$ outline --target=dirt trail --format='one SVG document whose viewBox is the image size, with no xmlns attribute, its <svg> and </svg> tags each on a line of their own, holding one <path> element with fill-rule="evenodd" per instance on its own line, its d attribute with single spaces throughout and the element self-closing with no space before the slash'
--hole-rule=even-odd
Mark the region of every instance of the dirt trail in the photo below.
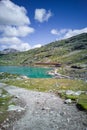
<svg viewBox="0 0 87 130">
<path fill-rule="evenodd" d="M 84 112 L 80 111 L 76 108 L 74 104 L 72 105 L 68 105 L 63 103 L 63 100 L 53 94 L 49 93 L 45 93 L 39 92 L 31 91 L 24 89 L 12 86 L 6 86 L 5 89 L 10 93 L 13 95 L 15 95 L 22 99 L 26 104 L 26 111 L 22 118 L 15 122 L 12 129 L 10 130 L 87 130 L 87 114 Z"/>
</svg>

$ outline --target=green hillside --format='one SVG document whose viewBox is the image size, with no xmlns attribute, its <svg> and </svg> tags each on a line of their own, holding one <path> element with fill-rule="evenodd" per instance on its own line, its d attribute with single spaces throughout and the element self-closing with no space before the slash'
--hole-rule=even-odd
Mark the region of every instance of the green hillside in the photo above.
<svg viewBox="0 0 87 130">
<path fill-rule="evenodd" d="M 51 43 L 41 47 L 41 48 L 34 49 L 24 52 L 13 53 L 7 54 L 0 54 L 0 65 L 34 65 L 34 63 L 39 62 L 59 62 L 63 64 L 68 64 L 66 65 L 70 64 L 70 65 L 78 63 L 79 64 L 87 64 L 87 33 L 83 33 L 83 34 L 78 35 L 65 40 L 57 41 Z"/>
</svg>

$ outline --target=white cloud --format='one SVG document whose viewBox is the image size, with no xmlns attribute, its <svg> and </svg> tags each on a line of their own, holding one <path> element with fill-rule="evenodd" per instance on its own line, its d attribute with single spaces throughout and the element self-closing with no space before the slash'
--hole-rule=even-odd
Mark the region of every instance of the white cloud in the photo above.
<svg viewBox="0 0 87 130">
<path fill-rule="evenodd" d="M 0 3 L 0 24 L 3 25 L 14 25 L 18 26 L 28 24 L 30 24 L 30 21 L 28 17 L 27 16 L 27 12 L 25 8 L 21 6 L 19 6 L 15 4 L 9 0 L 1 0 Z"/>
<path fill-rule="evenodd" d="M 1 34 L 0 43 L 0 49 L 10 48 L 14 48 L 19 50 L 21 51 L 28 50 L 32 47 L 27 43 L 18 38 L 19 37 L 24 37 L 28 35 L 29 34 L 33 33 L 35 31 L 34 28 L 30 27 L 29 28 L 30 22 L 30 20 L 28 16 L 27 15 L 27 11 L 24 7 L 20 6 L 19 6 L 15 4 L 9 0 L 0 0 L 0 36 Z"/>
<path fill-rule="evenodd" d="M 64 39 L 67 38 L 77 35 L 83 33 L 87 33 L 87 26 L 86 28 L 80 29 L 73 29 L 75 30 L 69 29 L 65 35 L 64 34 Z"/>
<path fill-rule="evenodd" d="M 59 33 L 57 29 L 52 29 L 51 32 L 51 34 L 55 35 L 59 35 Z"/>
<path fill-rule="evenodd" d="M 35 20 L 36 20 L 42 23 L 42 22 L 47 21 L 48 21 L 48 19 L 52 16 L 52 12 L 50 10 L 46 11 L 47 10 L 42 8 L 40 9 L 36 9 L 35 12 L 35 18 L 34 16 Z"/>
<path fill-rule="evenodd" d="M 58 38 L 56 38 L 60 40 L 61 39 L 71 38 L 70 37 L 83 33 L 87 33 L 87 27 L 86 27 L 82 29 L 61 29 L 58 31 L 57 29 L 53 29 L 51 30 L 51 34 L 58 36 Z"/>
<path fill-rule="evenodd" d="M 43 45 L 39 44 L 37 44 L 32 47 L 34 48 L 39 48 Z"/>
<path fill-rule="evenodd" d="M 31 47 L 28 43 L 20 43 L 19 45 L 15 45 L 17 44 L 13 45 L 11 43 L 10 48 L 14 48 L 21 51 L 26 51 L 32 48 Z"/>
<path fill-rule="evenodd" d="M 10 37 L 12 38 L 6 37 L 2 37 L 4 38 L 0 38 L 0 44 L 17 44 L 21 43 L 21 40 L 19 38 L 15 37 Z"/>
<path fill-rule="evenodd" d="M 24 37 L 28 35 L 29 34 L 33 33 L 35 31 L 34 28 L 27 26 L 20 26 L 16 27 L 8 26 L 0 26 L 0 31 L 2 31 L 3 36 L 14 37 L 14 36 L 19 37 Z"/>
<path fill-rule="evenodd" d="M 51 32 L 51 34 L 56 35 L 60 35 L 65 33 L 69 30 L 65 29 L 58 30 L 56 29 L 52 29 Z"/>
<path fill-rule="evenodd" d="M 31 46 L 29 44 L 22 41 L 18 38 L 16 37 L 11 37 L 13 38 L 9 37 L 11 38 L 7 37 L 2 37 L 4 38 L 0 38 L 0 45 L 1 49 L 9 48 L 13 48 L 21 51 L 25 51 L 31 49 Z"/>
<path fill-rule="evenodd" d="M 61 34 L 65 34 L 69 29 L 62 29 L 58 32 Z"/>
</svg>

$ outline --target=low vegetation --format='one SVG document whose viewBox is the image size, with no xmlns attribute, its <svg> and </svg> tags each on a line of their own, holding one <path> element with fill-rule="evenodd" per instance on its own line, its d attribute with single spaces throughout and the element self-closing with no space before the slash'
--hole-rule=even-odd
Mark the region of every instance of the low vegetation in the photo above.
<svg viewBox="0 0 87 130">
<path fill-rule="evenodd" d="M 86 95 L 82 95 L 78 98 L 77 107 L 78 107 L 83 110 L 87 110 L 87 93 Z"/>
<path fill-rule="evenodd" d="M 62 79 L 49 79 L 51 78 L 47 79 L 48 78 L 44 79 L 40 79 L 36 78 L 34 79 L 31 78 L 29 79 L 14 80 L 8 79 L 10 80 L 5 80 L 4 82 L 10 85 L 18 86 L 24 88 L 31 90 L 41 91 L 42 92 L 46 92 L 50 91 L 55 92 L 59 90 L 71 90 L 76 91 L 80 90 L 85 91 L 87 90 L 87 83 L 83 81 L 79 80 Z"/>
<path fill-rule="evenodd" d="M 0 88 L 0 124 L 8 117 L 9 113 L 7 110 L 8 110 L 8 106 L 12 104 L 14 103 L 11 101 L 13 97 L 13 96 L 10 95 L 7 91 L 2 88 Z"/>
</svg>

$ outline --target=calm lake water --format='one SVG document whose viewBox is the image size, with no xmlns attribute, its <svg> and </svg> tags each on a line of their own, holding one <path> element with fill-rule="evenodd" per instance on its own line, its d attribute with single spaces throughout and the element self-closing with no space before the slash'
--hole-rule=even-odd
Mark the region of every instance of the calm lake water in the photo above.
<svg viewBox="0 0 87 130">
<path fill-rule="evenodd" d="M 36 67 L 32 67 L 18 66 L 0 66 L 0 72 L 6 72 L 10 73 L 15 74 L 25 75 L 31 78 L 51 78 L 52 76 L 47 73 L 47 72 L 51 70 L 51 68 L 44 68 Z"/>
</svg>

